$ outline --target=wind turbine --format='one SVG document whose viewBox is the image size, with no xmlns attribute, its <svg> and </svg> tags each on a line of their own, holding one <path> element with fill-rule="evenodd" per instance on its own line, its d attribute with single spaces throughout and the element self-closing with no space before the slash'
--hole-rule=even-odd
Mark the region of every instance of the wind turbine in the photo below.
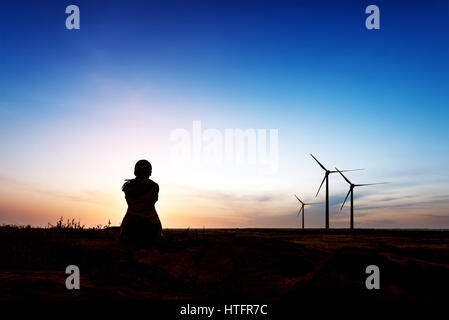
<svg viewBox="0 0 449 320">
<path fill-rule="evenodd" d="M 324 177 L 316 194 L 316 198 L 317 197 L 324 182 L 326 181 L 326 199 L 325 224 L 325 228 L 329 230 L 329 182 L 328 178 L 331 173 L 336 173 L 339 171 L 329 170 L 316 159 L 313 155 L 314 154 L 310 154 L 312 157 L 319 165 L 325 172 L 325 173 Z M 342 170 L 342 172 L 345 172 L 362 170 L 364 169 L 353 169 L 351 170 Z"/>
<path fill-rule="evenodd" d="M 306 205 L 310 205 L 314 203 L 305 203 L 299 199 L 296 195 L 294 195 L 299 202 L 301 203 L 301 207 L 297 215 L 298 218 L 299 216 L 299 215 L 302 211 L 302 229 L 304 229 L 304 208 Z"/>
<path fill-rule="evenodd" d="M 340 209 L 340 211 L 341 211 L 349 195 L 351 195 L 351 199 L 350 216 L 350 228 L 351 230 L 354 229 L 354 225 L 353 208 L 353 191 L 355 187 L 366 186 L 373 185 L 386 184 L 386 182 L 379 183 L 361 184 L 354 184 L 345 177 L 342 172 L 336 168 L 335 168 L 346 181 L 350 186 L 348 193 Z"/>
</svg>

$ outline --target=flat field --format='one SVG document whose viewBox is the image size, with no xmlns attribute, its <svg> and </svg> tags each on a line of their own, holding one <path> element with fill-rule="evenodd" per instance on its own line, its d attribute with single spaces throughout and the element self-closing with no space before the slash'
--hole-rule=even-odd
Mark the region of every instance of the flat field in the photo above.
<svg viewBox="0 0 449 320">
<path fill-rule="evenodd" d="M 446 299 L 449 286 L 449 231 L 427 230 L 343 230 L 336 229 L 327 231 L 315 229 L 214 229 L 187 230 L 176 229 L 164 230 L 164 240 L 157 247 L 140 249 L 126 247 L 118 242 L 119 230 L 114 227 L 100 230 L 60 228 L 22 228 L 5 226 L 0 228 L 0 300 L 37 300 L 41 301 L 102 300 L 148 300 L 231 301 L 288 301 L 304 297 L 311 300 L 320 299 L 337 300 L 358 299 L 389 301 L 428 301 Z M 81 276 L 81 290 L 68 290 L 65 286 L 65 268 L 69 265 L 78 265 Z M 364 272 L 368 265 L 377 265 L 380 270 L 380 290 L 368 290 L 364 283 L 369 275 Z"/>
</svg>

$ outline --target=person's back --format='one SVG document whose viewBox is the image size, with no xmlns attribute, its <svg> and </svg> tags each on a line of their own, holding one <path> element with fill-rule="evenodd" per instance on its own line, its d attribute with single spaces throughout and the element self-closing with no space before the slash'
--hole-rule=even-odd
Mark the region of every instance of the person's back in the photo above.
<svg viewBox="0 0 449 320">
<path fill-rule="evenodd" d="M 159 185 L 149 178 L 152 170 L 151 165 L 147 160 L 141 160 L 136 163 L 135 170 L 136 178 L 127 181 L 122 188 L 128 205 L 128 209 L 121 225 L 120 234 L 122 240 L 126 242 L 138 245 L 146 245 L 154 243 L 162 236 L 162 226 L 154 205 L 158 199 Z"/>
</svg>

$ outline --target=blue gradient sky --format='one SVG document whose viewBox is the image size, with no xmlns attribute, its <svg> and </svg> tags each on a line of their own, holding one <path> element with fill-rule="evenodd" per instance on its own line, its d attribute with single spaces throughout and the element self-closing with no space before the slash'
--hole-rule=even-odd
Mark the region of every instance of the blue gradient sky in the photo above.
<svg viewBox="0 0 449 320">
<path fill-rule="evenodd" d="M 296 193 L 306 200 L 313 200 L 323 174 L 308 153 L 313 153 L 328 167 L 354 168 L 362 167 L 366 170 L 349 174 L 356 183 L 388 181 L 388 185 L 356 190 L 356 227 L 418 227 L 449 228 L 449 130 L 447 125 L 449 96 L 449 5 L 447 1 L 257 1 L 2 1 L 0 8 L 0 223 L 45 224 L 61 216 L 78 218 L 86 224 L 120 223 L 126 208 L 120 189 L 123 179 L 131 177 L 134 161 L 147 157 L 154 165 L 154 178 L 162 187 L 158 207 L 164 227 L 295 227 L 296 201 L 291 194 Z M 170 133 L 177 128 L 192 130 L 193 120 L 200 120 L 204 128 L 279 129 L 279 172 L 268 176 L 245 170 L 170 165 Z M 331 176 L 331 226 L 346 227 L 349 221 L 347 208 L 339 213 L 339 206 L 348 189 L 342 178 Z M 81 12 L 81 30 L 65 30 L 65 6 L 77 4 Z M 381 30 L 366 30 L 365 25 L 365 6 L 376 3 L 380 8 Z M 323 204 L 306 209 L 308 227 L 323 226 Z M 315 201 L 324 201 L 321 194 Z"/>
</svg>

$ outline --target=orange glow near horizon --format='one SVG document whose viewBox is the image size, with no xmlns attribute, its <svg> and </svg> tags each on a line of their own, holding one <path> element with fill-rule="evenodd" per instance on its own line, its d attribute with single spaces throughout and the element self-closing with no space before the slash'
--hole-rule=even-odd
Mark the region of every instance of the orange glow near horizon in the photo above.
<svg viewBox="0 0 449 320">
<path fill-rule="evenodd" d="M 161 185 L 160 197 L 156 206 L 164 228 L 189 228 L 284 227 L 296 227 L 296 203 L 289 197 L 280 196 L 278 200 L 273 197 L 274 204 L 257 198 L 255 195 L 239 196 L 199 189 L 195 190 L 179 187 L 170 189 L 164 187 L 164 181 Z M 126 203 L 119 185 L 113 190 L 65 193 L 41 189 L 9 181 L 8 185 L 15 187 L 7 189 L 3 178 L 0 188 L 0 211 L 10 214 L 3 214 L 1 223 L 25 225 L 45 226 L 49 223 L 54 224 L 61 218 L 78 220 L 87 226 L 106 225 L 110 219 L 112 225 L 119 225 L 126 211 Z M 407 228 L 433 228 L 444 227 L 445 207 L 424 205 L 417 199 L 414 208 L 397 206 L 394 201 L 388 206 L 370 209 L 367 205 L 377 202 L 376 195 L 356 200 L 355 217 L 356 227 Z M 323 206 L 306 208 L 306 219 L 307 227 L 321 227 L 323 223 Z M 331 226 L 346 228 L 348 223 L 348 209 L 344 210 L 340 213 L 336 204 L 331 211 Z"/>
</svg>

